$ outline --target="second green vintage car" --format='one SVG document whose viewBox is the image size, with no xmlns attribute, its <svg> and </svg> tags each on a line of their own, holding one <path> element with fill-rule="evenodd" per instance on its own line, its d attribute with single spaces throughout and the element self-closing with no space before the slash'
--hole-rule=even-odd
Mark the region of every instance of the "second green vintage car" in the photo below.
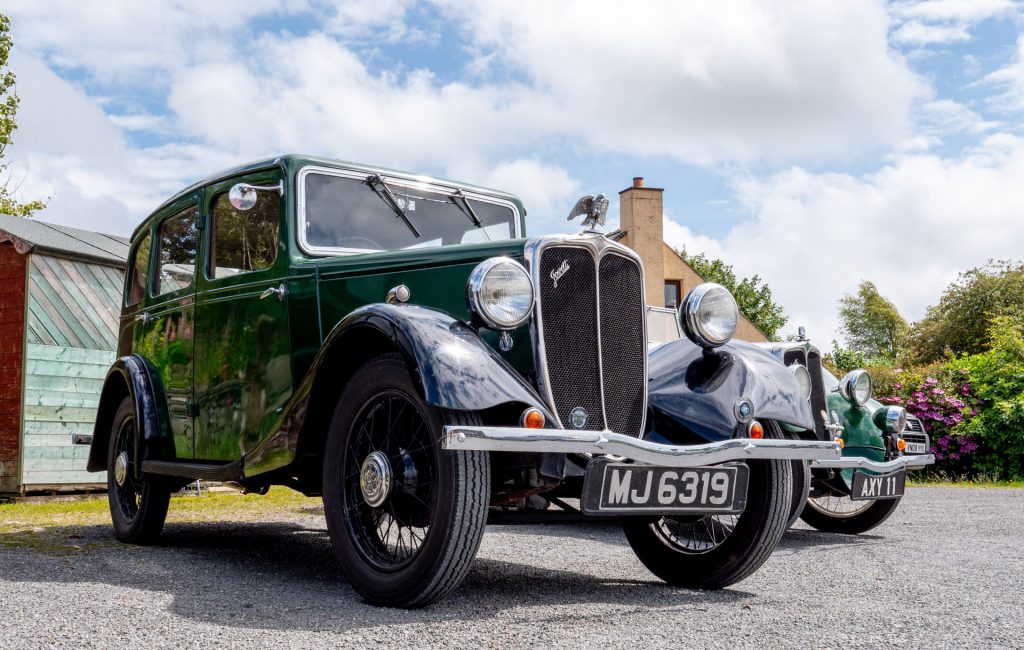
<svg viewBox="0 0 1024 650">
<path fill-rule="evenodd" d="M 525 209 L 514 195 L 365 165 L 286 155 L 224 172 L 177 193 L 145 220 L 132 235 L 116 360 L 103 387 L 87 468 L 107 472 L 114 535 L 125 542 L 152 543 L 162 530 L 171 492 L 196 479 L 233 482 L 255 493 L 280 485 L 323 498 L 328 529 L 338 560 L 355 589 L 372 604 L 422 607 L 456 587 L 470 568 L 489 517 L 538 521 L 553 516 L 621 520 L 631 547 L 652 573 L 675 585 L 722 588 L 748 576 L 766 560 L 783 533 L 792 493 L 792 461 L 838 460 L 839 444 L 816 430 L 811 409 L 796 378 L 766 351 L 732 339 L 737 323 L 736 301 L 720 285 L 704 284 L 689 293 L 678 315 L 686 335 L 647 354 L 643 268 L 636 254 L 600 233 L 608 203 L 602 195 L 581 198 L 569 217 L 584 217 L 583 233 L 525 238 Z"/>
<path fill-rule="evenodd" d="M 790 524 L 799 518 L 816 529 L 826 532 L 858 534 L 874 528 L 884 522 L 895 510 L 904 494 L 907 471 L 934 464 L 934 456 L 928 452 L 930 444 L 922 423 L 899 406 L 887 406 L 873 399 L 872 377 L 864 370 L 854 370 L 839 379 L 823 366 L 820 351 L 810 343 L 801 327 L 794 341 L 764 344 L 781 362 L 799 373 L 807 386 L 808 398 L 816 415 L 815 426 L 836 436 L 843 442 L 843 459 L 794 463 L 794 493 Z"/>
</svg>

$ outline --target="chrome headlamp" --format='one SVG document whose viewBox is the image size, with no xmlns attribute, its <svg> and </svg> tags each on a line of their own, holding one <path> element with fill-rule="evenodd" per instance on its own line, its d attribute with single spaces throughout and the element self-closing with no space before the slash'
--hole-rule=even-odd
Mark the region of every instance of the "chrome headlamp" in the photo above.
<svg viewBox="0 0 1024 650">
<path fill-rule="evenodd" d="M 873 422 L 878 428 L 887 433 L 894 434 L 898 434 L 903 432 L 906 426 L 907 420 L 907 412 L 903 407 L 895 406 L 888 406 L 877 410 L 873 416 Z"/>
<path fill-rule="evenodd" d="M 735 299 L 727 289 L 716 283 L 704 283 L 691 290 L 684 299 L 680 307 L 680 321 L 686 334 L 691 341 L 705 348 L 716 348 L 726 343 L 734 336 L 738 323 L 738 308 Z"/>
<path fill-rule="evenodd" d="M 805 399 L 809 399 L 811 395 L 812 385 L 810 374 L 806 367 L 798 363 L 795 363 L 787 367 L 797 380 L 804 394 Z"/>
<path fill-rule="evenodd" d="M 868 372 L 862 369 L 858 369 L 850 372 L 845 375 L 840 382 L 839 387 L 840 394 L 854 405 L 859 407 L 864 405 L 871 399 L 873 392 L 873 385 L 872 380 Z"/>
<path fill-rule="evenodd" d="M 471 274 L 467 286 L 468 303 L 471 313 L 490 329 L 506 331 L 514 329 L 523 324 L 531 315 L 534 305 L 534 288 L 528 272 L 518 262 L 506 257 L 495 257 L 486 260 L 478 265 Z"/>
</svg>

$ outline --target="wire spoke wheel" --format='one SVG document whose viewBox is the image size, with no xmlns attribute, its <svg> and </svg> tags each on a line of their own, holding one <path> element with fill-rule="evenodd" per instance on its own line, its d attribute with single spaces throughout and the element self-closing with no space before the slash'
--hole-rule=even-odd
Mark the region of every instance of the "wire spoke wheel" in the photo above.
<svg viewBox="0 0 1024 650">
<path fill-rule="evenodd" d="M 363 405 L 352 424 L 352 445 L 344 453 L 343 480 L 348 525 L 359 552 L 367 562 L 382 571 L 394 571 L 408 565 L 421 550 L 431 531 L 436 500 L 435 488 L 438 470 L 437 447 L 432 442 L 425 417 L 416 403 L 401 391 L 387 390 L 375 395 Z"/>
<path fill-rule="evenodd" d="M 724 543 L 734 529 L 739 519 L 738 515 L 706 515 L 695 518 L 672 518 L 664 517 L 658 520 L 656 527 L 657 531 L 670 544 L 682 552 L 694 554 L 701 554 L 712 550 Z"/>
<path fill-rule="evenodd" d="M 110 431 L 107 460 L 107 472 L 108 500 L 115 537 L 121 541 L 136 544 L 148 544 L 156 541 L 163 527 L 167 512 L 171 489 L 168 485 L 151 476 L 142 475 L 137 464 L 142 450 L 136 448 L 142 436 L 133 401 L 127 396 L 122 401 L 114 416 Z"/>
<path fill-rule="evenodd" d="M 824 515 L 837 518 L 845 518 L 856 517 L 869 509 L 875 502 L 871 500 L 852 500 L 849 496 L 830 493 L 824 496 L 808 498 L 807 505 Z"/>
<path fill-rule="evenodd" d="M 479 424 L 479 415 L 469 412 L 443 411 L 422 398 L 401 355 L 387 353 L 369 360 L 352 375 L 336 402 L 325 446 L 323 464 L 323 495 L 327 527 L 338 562 L 357 593 L 374 605 L 413 608 L 429 604 L 457 587 L 468 572 L 484 532 L 490 495 L 489 456 L 484 452 L 445 451 L 440 441 L 445 424 Z"/>
</svg>

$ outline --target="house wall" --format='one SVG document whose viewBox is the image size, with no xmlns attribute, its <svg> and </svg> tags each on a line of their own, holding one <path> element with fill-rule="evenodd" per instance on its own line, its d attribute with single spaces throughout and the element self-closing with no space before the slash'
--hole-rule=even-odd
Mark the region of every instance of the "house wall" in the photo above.
<svg viewBox="0 0 1024 650">
<path fill-rule="evenodd" d="M 67 260 L 33 253 L 29 259 L 29 279 L 23 407 L 22 482 L 27 491 L 96 484 L 105 481 L 105 476 L 84 471 L 89 447 L 71 444 L 71 433 L 92 433 L 103 380 L 114 358 L 123 278 L 122 270 L 101 265 Z"/>
<path fill-rule="evenodd" d="M 26 273 L 26 258 L 15 251 L 13 245 L 0 242 L 0 493 L 17 493 L 20 489 L 20 473 L 19 454 L 20 450 L 22 371 L 24 332 Z"/>
</svg>

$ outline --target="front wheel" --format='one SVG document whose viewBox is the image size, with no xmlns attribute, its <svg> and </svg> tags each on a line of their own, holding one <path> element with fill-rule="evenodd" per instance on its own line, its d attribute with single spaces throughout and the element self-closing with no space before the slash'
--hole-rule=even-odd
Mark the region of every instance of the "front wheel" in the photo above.
<svg viewBox="0 0 1024 650">
<path fill-rule="evenodd" d="M 323 497 L 328 530 L 338 561 L 353 587 L 365 599 L 374 605 L 411 608 L 427 605 L 454 589 L 464 578 L 478 550 L 486 522 L 490 490 L 489 457 L 486 452 L 444 451 L 440 444 L 444 424 L 476 424 L 473 414 L 443 411 L 421 400 L 401 356 L 388 354 L 369 361 L 353 375 L 338 401 L 328 434 L 323 471 Z"/>
<path fill-rule="evenodd" d="M 108 478 L 108 499 L 115 538 L 123 542 L 135 544 L 151 544 L 158 538 L 166 518 L 171 490 L 157 478 L 142 476 L 136 466 L 137 461 L 136 446 L 141 433 L 137 431 L 138 425 L 132 400 L 126 396 L 119 406 L 113 419 L 107 458 Z"/>
<path fill-rule="evenodd" d="M 740 581 L 752 574 L 767 560 L 783 535 L 792 505 L 792 466 L 789 460 L 749 461 L 749 476 L 746 508 L 738 515 L 711 515 L 687 517 L 664 517 L 627 523 L 623 526 L 628 542 L 642 563 L 654 574 L 669 584 L 683 587 L 705 589 L 720 589 Z"/>
<path fill-rule="evenodd" d="M 808 499 L 806 506 L 800 516 L 803 521 L 817 530 L 824 532 L 855 535 L 871 530 L 886 521 L 895 511 L 901 499 L 861 500 L 852 500 L 848 495 L 828 494 L 823 496 Z"/>
</svg>

